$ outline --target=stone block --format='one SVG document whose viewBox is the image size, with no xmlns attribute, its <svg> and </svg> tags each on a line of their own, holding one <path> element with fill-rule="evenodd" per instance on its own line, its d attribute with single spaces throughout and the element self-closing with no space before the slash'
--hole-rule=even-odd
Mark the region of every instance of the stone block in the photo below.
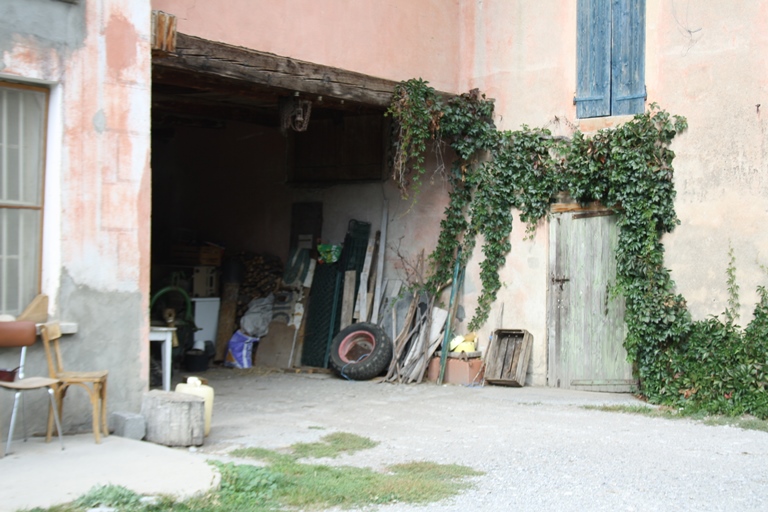
<svg viewBox="0 0 768 512">
<path fill-rule="evenodd" d="M 183 393 L 155 390 L 151 390 L 143 395 L 141 413 L 146 419 L 146 440 L 152 442 L 168 446 L 199 446 L 203 444 L 205 419 L 204 405 L 205 401 L 202 397 Z"/>
<path fill-rule="evenodd" d="M 132 439 L 141 440 L 145 437 L 146 431 L 146 421 L 143 415 L 137 413 L 125 412 L 112 412 L 109 417 L 109 425 L 110 429 L 115 435 Z"/>
</svg>

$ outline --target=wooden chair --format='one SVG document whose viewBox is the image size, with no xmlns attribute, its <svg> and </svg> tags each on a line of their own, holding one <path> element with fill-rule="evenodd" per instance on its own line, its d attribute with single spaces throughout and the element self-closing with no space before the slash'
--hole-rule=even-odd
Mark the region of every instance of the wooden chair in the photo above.
<svg viewBox="0 0 768 512">
<path fill-rule="evenodd" d="M 56 391 L 60 383 L 57 378 L 35 377 L 24 377 L 27 348 L 35 343 L 37 336 L 35 323 L 30 321 L 13 321 L 11 322 L 0 322 L 0 347 L 20 347 L 21 349 L 18 372 L 12 381 L 0 381 L 0 388 L 15 392 L 15 395 L 5 452 L 9 454 L 13 437 L 19 405 L 22 405 L 22 422 L 24 426 L 24 440 L 27 440 L 26 426 L 24 419 L 24 410 L 22 402 L 22 392 L 38 389 L 47 389 L 50 400 L 48 423 L 48 434 L 45 442 L 50 442 L 52 419 L 55 420 L 62 449 L 64 449 L 59 416 L 56 405 Z"/>
<path fill-rule="evenodd" d="M 97 444 L 101 442 L 100 433 L 108 437 L 107 414 L 106 408 L 107 402 L 107 370 L 97 371 L 65 371 L 63 364 L 59 342 L 61 335 L 61 329 L 58 322 L 48 322 L 41 327 L 41 334 L 46 352 L 50 377 L 61 381 L 56 391 L 59 412 L 59 416 L 63 417 L 63 402 L 68 388 L 74 384 L 87 390 L 92 407 L 92 419 L 94 436 Z M 49 420 L 48 429 L 48 437 L 52 433 L 53 423 Z"/>
</svg>

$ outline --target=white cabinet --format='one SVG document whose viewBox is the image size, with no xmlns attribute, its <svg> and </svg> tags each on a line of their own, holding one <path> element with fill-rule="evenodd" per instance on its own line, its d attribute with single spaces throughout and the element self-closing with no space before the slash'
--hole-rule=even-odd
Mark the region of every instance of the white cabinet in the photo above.
<svg viewBox="0 0 768 512">
<path fill-rule="evenodd" d="M 218 325 L 218 321 L 220 304 L 220 298 L 216 297 L 211 297 L 207 298 L 191 298 L 194 305 L 194 322 L 199 330 L 194 333 L 194 341 L 212 341 L 215 343 Z"/>
</svg>

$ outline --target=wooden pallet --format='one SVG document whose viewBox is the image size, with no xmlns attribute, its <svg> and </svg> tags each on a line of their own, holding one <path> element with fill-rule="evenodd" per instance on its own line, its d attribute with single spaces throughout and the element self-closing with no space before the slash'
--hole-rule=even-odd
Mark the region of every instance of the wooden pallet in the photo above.
<svg viewBox="0 0 768 512">
<path fill-rule="evenodd" d="M 487 356 L 485 374 L 485 381 L 494 384 L 521 387 L 525 386 L 525 379 L 531 354 L 533 338 L 527 330 L 508 330 L 500 329 L 495 331 Z"/>
</svg>

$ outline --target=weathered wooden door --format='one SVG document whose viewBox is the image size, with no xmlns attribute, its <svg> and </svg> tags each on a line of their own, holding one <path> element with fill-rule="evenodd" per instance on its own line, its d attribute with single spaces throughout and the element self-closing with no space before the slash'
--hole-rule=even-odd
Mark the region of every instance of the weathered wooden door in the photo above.
<svg viewBox="0 0 768 512">
<path fill-rule="evenodd" d="M 610 295 L 616 273 L 615 252 L 618 231 L 615 216 L 606 211 L 554 213 L 550 223 L 550 264 L 548 330 L 549 357 L 548 366 L 548 381 L 550 386 L 575 389 L 622 392 L 630 390 L 634 384 L 631 366 L 627 361 L 623 344 L 626 328 L 624 320 L 624 298 Z"/>
</svg>

